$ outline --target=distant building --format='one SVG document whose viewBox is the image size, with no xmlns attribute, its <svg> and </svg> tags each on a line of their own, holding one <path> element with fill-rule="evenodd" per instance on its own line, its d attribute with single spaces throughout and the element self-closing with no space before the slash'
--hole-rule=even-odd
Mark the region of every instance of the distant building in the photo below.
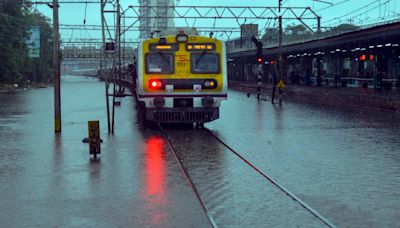
<svg viewBox="0 0 400 228">
<path fill-rule="evenodd" d="M 175 25 L 173 18 L 164 18 L 167 17 L 174 17 L 174 9 L 173 11 L 175 5 L 174 0 L 139 0 L 140 7 L 140 28 L 139 26 L 140 34 L 140 38 L 146 38 L 150 37 L 152 32 L 159 31 L 162 35 L 168 28 L 176 26 Z M 147 6 L 159 6 L 157 7 L 145 7 Z M 161 18 L 157 18 L 158 15 Z"/>
</svg>

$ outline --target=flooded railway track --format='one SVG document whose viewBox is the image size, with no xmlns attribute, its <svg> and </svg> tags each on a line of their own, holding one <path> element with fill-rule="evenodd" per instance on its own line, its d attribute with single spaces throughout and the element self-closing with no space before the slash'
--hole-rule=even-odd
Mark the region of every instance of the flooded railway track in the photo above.
<svg viewBox="0 0 400 228">
<path fill-rule="evenodd" d="M 246 164 L 259 174 L 266 180 L 272 184 L 277 188 L 283 193 L 284 193 L 289 197 L 301 205 L 304 209 L 308 211 L 314 216 L 325 224 L 330 227 L 337 227 L 334 225 L 327 219 L 295 195 L 267 174 L 262 171 L 259 169 L 251 162 L 244 157 L 238 152 L 232 148 L 210 130 L 206 129 L 204 130 L 208 133 L 213 137 L 225 147 L 239 158 Z"/>
<path fill-rule="evenodd" d="M 211 224 L 214 228 L 218 227 L 217 223 L 216 223 L 214 218 L 207 207 L 195 185 L 186 169 L 183 165 L 178 156 L 177 152 L 176 152 L 174 147 L 169 138 L 167 133 L 162 127 L 159 123 L 158 126 L 159 129 L 162 133 L 164 138 L 165 138 L 168 145 L 171 150 L 172 154 L 180 169 L 185 179 L 190 187 L 193 191 L 196 197 L 204 211 L 207 217 Z"/>
<path fill-rule="evenodd" d="M 208 129 L 193 130 L 193 129 L 176 130 L 166 129 L 159 125 L 158 126 L 167 142 L 176 161 L 180 167 L 183 174 L 188 183 L 191 187 L 209 219 L 212 226 L 217 227 L 221 222 L 222 226 L 243 224 L 234 222 L 235 221 L 243 221 L 251 225 L 265 225 L 263 221 L 270 225 L 284 225 L 279 223 L 283 218 L 290 217 L 294 214 L 293 219 L 287 219 L 291 222 L 285 221 L 285 225 L 310 224 L 310 220 L 317 220 L 320 224 L 329 227 L 336 227 L 335 225 L 267 174 L 260 170 L 256 166 L 227 144 L 217 135 Z M 254 218 L 250 219 L 233 219 L 230 224 L 227 218 L 234 216 L 241 216 L 240 211 L 245 209 L 232 209 L 233 203 L 223 201 L 232 201 L 246 208 L 246 206 L 255 207 L 254 211 L 257 215 L 270 214 L 265 212 L 275 210 L 272 206 L 275 205 L 277 211 L 286 210 L 290 212 L 280 218 L 270 219 L 264 217 L 258 221 L 251 213 L 252 209 L 247 208 L 248 216 Z M 271 201 L 265 200 L 265 195 L 269 195 L 273 202 L 271 207 L 269 204 Z M 236 174 L 237 170 L 246 170 L 240 175 Z M 300 208 L 309 215 L 307 216 L 303 213 L 299 213 Z M 248 200 L 243 200 L 248 195 L 253 196 Z M 291 202 L 296 202 L 297 206 L 287 201 L 289 198 Z M 287 203 L 278 202 L 280 198 Z M 274 194 L 268 194 L 268 188 Z M 227 172 L 231 173 L 228 175 L 220 175 Z M 232 198 L 237 198 L 240 200 L 232 200 Z M 252 192 L 251 187 L 256 191 Z M 264 190 L 258 193 L 257 190 Z M 230 212 L 231 209 L 237 212 Z M 281 195 L 276 198 L 275 195 Z M 205 155 L 202 153 L 206 151 Z"/>
</svg>

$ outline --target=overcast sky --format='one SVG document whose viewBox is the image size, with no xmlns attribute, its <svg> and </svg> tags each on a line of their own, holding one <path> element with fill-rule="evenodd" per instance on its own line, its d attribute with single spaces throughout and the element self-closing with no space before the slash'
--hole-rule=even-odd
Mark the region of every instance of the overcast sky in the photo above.
<svg viewBox="0 0 400 228">
<path fill-rule="evenodd" d="M 360 25 L 370 24 L 392 19 L 399 19 L 400 9 L 400 0 L 321 0 L 321 2 L 310 0 L 283 0 L 283 7 L 311 7 L 321 18 L 323 27 L 335 26 L 341 23 L 351 22 Z M 258 23 L 260 31 L 266 27 L 270 27 L 276 24 L 275 20 L 257 20 L 255 21 L 250 19 L 237 21 L 233 20 L 192 20 L 174 19 L 177 26 L 185 26 L 187 22 L 190 25 L 206 27 L 233 27 L 245 23 Z M 181 0 L 175 5 L 184 6 L 209 6 L 213 5 L 217 6 L 271 6 L 276 7 L 278 0 L 254 0 L 250 1 L 242 0 Z M 85 18 L 85 4 L 61 4 L 60 9 L 60 24 L 71 24 L 82 25 Z M 85 30 L 61 30 L 62 39 L 100 38 L 101 34 L 97 32 Z M 87 4 L 86 15 L 86 25 L 101 25 L 100 14 L 100 4 Z M 36 6 L 38 10 L 50 18 L 52 18 L 52 10 L 46 6 Z M 124 9 L 129 5 L 138 5 L 138 0 L 120 0 Z M 138 35 L 137 31 L 127 34 L 127 39 L 136 39 Z M 316 20 L 309 20 L 305 23 L 315 28 Z M 283 22 L 286 24 L 299 24 L 295 20 Z M 126 25 L 132 24 L 133 19 L 127 20 Z M 233 34 L 231 38 L 237 37 L 240 34 Z M 333 5 L 325 3 L 330 1 Z M 274 16 L 269 13 L 268 16 Z M 135 14 L 130 13 L 131 16 Z"/>
</svg>

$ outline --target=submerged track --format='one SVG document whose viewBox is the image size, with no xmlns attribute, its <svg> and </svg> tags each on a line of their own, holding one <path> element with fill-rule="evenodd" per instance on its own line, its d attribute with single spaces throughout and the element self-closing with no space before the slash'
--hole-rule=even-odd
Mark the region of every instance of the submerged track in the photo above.
<svg viewBox="0 0 400 228">
<path fill-rule="evenodd" d="M 303 201 L 294 194 L 292 193 L 267 174 L 263 172 L 255 166 L 255 165 L 245 158 L 238 152 L 225 143 L 224 141 L 214 134 L 213 134 L 211 130 L 207 129 L 204 129 L 213 137 L 225 147 L 239 158 L 246 164 L 252 168 L 252 169 L 258 173 L 264 178 L 271 183 L 281 191 L 298 203 L 315 217 L 319 220 L 323 222 L 325 224 L 330 227 L 337 227 L 333 224 L 327 219 Z"/>
<path fill-rule="evenodd" d="M 221 139 L 217 136 L 210 130 L 205 128 L 203 130 L 225 148 L 231 152 L 237 157 L 245 164 L 260 175 L 266 180 L 286 195 L 296 202 L 307 211 L 312 214 L 315 218 L 323 223 L 329 227 L 336 227 L 336 226 L 310 206 L 271 177 L 259 169 L 251 162 L 245 158 L 238 152 L 228 145 Z M 181 161 L 171 140 L 168 135 L 167 131 L 158 123 L 158 128 L 162 133 L 168 144 L 174 157 L 180 168 L 186 180 L 194 192 L 197 198 L 205 212 L 209 220 L 213 227 L 218 227 L 213 216 L 211 214 L 209 210 L 200 195 L 195 185 L 188 172 L 185 168 Z"/>
<path fill-rule="evenodd" d="M 174 158 L 176 161 L 185 179 L 186 180 L 196 196 L 196 197 L 201 205 L 209 221 L 214 228 L 217 228 L 218 226 L 214 218 L 211 214 L 206 205 L 202 199 L 197 189 L 187 171 L 184 167 L 177 154 L 175 148 L 171 142 L 166 131 L 164 130 L 160 124 L 158 124 L 158 129 L 162 132 L 163 136 L 166 140 Z"/>
</svg>

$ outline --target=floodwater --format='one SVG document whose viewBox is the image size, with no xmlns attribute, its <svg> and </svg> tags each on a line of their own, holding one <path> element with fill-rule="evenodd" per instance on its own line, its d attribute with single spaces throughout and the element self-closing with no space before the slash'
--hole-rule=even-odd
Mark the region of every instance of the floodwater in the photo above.
<svg viewBox="0 0 400 228">
<path fill-rule="evenodd" d="M 63 130 L 61 134 L 54 134 L 53 99 L 53 88 L 18 91 L 14 94 L 0 94 L 0 218 L 1 227 L 174 227 L 211 227 L 210 223 L 175 160 L 167 143 L 158 130 L 144 127 L 137 120 L 134 98 L 126 97 L 121 99 L 121 105 L 116 108 L 115 135 L 108 135 L 104 91 L 104 84 L 92 79 L 73 77 L 62 77 L 62 116 Z M 399 227 L 400 205 L 400 116 L 381 112 L 340 109 L 285 101 L 282 108 L 263 101 L 257 101 L 253 95 L 249 99 L 245 93 L 230 91 L 228 100 L 222 104 L 220 119 L 205 125 L 228 144 L 338 227 Z M 294 227 L 324 227 L 322 223 L 242 162 L 203 130 L 185 129 L 167 130 L 181 161 L 219 227 Z M 87 120 L 100 120 L 102 144 L 102 153 L 99 160 L 90 159 L 87 145 L 80 141 L 87 136 Z"/>
<path fill-rule="evenodd" d="M 107 128 L 104 89 L 104 84 L 93 79 L 74 77 L 62 77 L 62 117 L 63 129 L 60 135 L 54 134 L 53 88 L 19 91 L 14 94 L 0 94 L 0 209 L 0 227 L 178 227 L 211 227 L 210 223 L 192 191 L 187 184 L 167 147 L 165 140 L 157 132 L 141 129 L 137 121 L 133 97 L 127 97 L 122 100 L 122 105 L 116 108 L 116 129 L 114 135 L 107 135 Z M 100 120 L 101 136 L 103 140 L 101 160 L 90 160 L 88 146 L 80 141 L 87 136 L 87 120 Z"/>
<path fill-rule="evenodd" d="M 312 105 L 301 103 L 284 102 L 282 107 L 263 101 L 257 101 L 254 95 L 248 98 L 244 92 L 230 92 L 228 101 L 223 104 L 220 119 L 206 126 L 265 173 L 269 175 L 296 195 L 334 224 L 343 227 L 400 227 L 400 116 L 395 114 L 371 111 L 362 111 L 355 109 L 340 110 L 328 106 Z"/>
</svg>

